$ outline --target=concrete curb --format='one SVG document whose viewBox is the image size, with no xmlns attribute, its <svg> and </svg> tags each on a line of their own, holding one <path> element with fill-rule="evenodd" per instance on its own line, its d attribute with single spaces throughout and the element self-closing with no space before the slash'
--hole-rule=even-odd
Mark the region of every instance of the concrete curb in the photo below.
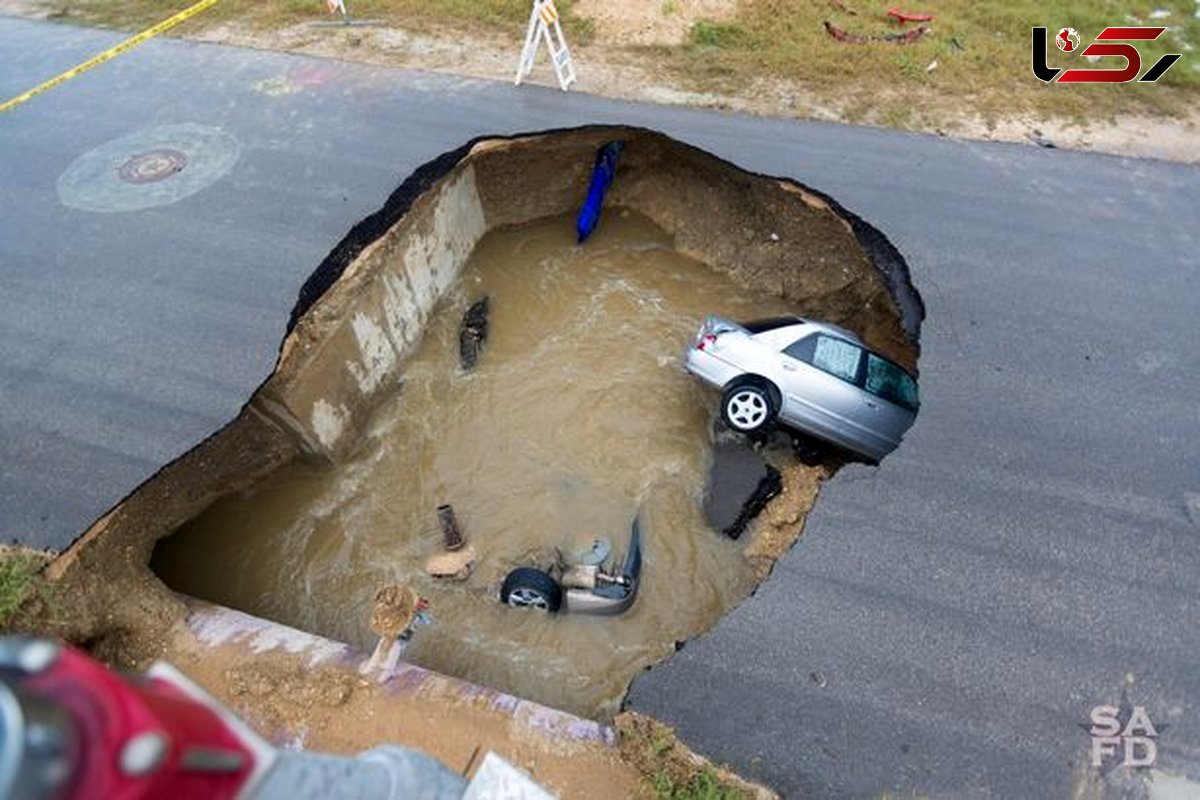
<svg viewBox="0 0 1200 800">
<path fill-rule="evenodd" d="M 398 697 L 420 694 L 426 698 L 443 698 L 447 701 L 471 701 L 508 716 L 521 725 L 555 739 L 615 746 L 617 739 L 615 730 L 609 726 L 492 689 L 401 662 L 394 667 L 370 674 L 389 696 Z M 257 654 L 278 650 L 305 659 L 308 667 L 331 666 L 357 671 L 369 657 L 347 644 L 324 638 L 228 608 L 180 595 L 188 610 L 186 625 L 199 642 L 208 647 L 241 646 Z"/>
</svg>

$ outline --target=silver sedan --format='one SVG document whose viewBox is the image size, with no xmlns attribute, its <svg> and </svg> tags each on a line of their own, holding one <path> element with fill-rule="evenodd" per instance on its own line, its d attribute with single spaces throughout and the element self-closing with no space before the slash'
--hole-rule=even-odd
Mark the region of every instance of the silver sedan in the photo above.
<svg viewBox="0 0 1200 800">
<path fill-rule="evenodd" d="M 727 426 L 746 434 L 761 432 L 778 422 L 876 462 L 896 448 L 916 417 L 919 406 L 917 381 L 896 363 L 869 349 L 851 332 L 833 325 L 791 316 L 741 324 L 714 315 L 707 318 L 685 355 L 686 370 L 722 391 L 721 414 Z"/>
</svg>

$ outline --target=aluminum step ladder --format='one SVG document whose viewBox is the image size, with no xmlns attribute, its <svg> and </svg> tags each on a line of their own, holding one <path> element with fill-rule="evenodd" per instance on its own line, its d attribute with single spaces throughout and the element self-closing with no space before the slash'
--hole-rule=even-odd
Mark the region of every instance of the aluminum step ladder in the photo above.
<svg viewBox="0 0 1200 800">
<path fill-rule="evenodd" d="M 553 0 L 535 0 L 530 16 L 530 20 L 514 83 L 518 85 L 532 72 L 540 44 L 544 40 L 556 73 L 561 89 L 566 92 L 569 86 L 577 80 L 569 48 L 562 30 L 557 9 Z"/>
</svg>

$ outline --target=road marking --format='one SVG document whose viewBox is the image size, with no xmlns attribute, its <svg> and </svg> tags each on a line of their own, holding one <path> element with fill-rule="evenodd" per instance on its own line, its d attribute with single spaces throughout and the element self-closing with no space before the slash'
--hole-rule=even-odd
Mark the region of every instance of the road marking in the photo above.
<svg viewBox="0 0 1200 800">
<path fill-rule="evenodd" d="M 145 30 L 92 58 L 18 96 L 12 98 L 0 105 L 0 114 L 25 102 L 39 94 L 54 88 L 77 76 L 130 50 L 151 38 L 177 25 L 215 5 L 220 0 L 198 0 L 200 1 L 169 18 Z"/>
</svg>

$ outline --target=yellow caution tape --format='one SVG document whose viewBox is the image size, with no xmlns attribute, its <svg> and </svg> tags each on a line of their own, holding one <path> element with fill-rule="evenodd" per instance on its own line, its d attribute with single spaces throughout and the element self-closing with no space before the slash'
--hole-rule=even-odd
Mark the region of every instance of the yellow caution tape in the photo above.
<svg viewBox="0 0 1200 800">
<path fill-rule="evenodd" d="M 71 79 L 130 50 L 151 38 L 183 22 L 216 4 L 220 0 L 202 0 L 169 18 L 143 31 L 85 62 L 74 67 L 20 95 L 14 97 L 0 105 L 1 114 L 41 93 L 54 88 Z"/>
</svg>

